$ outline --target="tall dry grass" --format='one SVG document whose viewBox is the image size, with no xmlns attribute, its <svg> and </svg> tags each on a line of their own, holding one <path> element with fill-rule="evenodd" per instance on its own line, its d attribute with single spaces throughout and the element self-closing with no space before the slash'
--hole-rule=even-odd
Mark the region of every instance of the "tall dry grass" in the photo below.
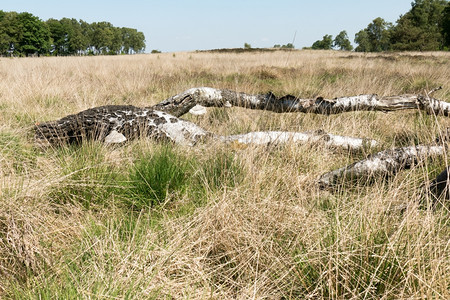
<svg viewBox="0 0 450 300">
<path fill-rule="evenodd" d="M 107 147 L 98 143 L 42 151 L 34 147 L 31 129 L 34 123 L 55 119 L 90 107 L 108 104 L 151 105 L 191 87 L 206 86 L 255 93 L 291 94 L 302 97 L 334 97 L 367 93 L 386 95 L 421 92 L 442 85 L 435 97 L 450 101 L 450 55 L 445 53 L 362 54 L 332 51 L 282 51 L 271 53 L 232 54 L 185 53 L 107 57 L 77 57 L 0 59 L 0 292 L 6 298 L 177 298 L 258 299 L 325 298 L 340 299 L 449 298 L 450 266 L 448 204 L 433 210 L 416 205 L 422 183 L 436 175 L 448 162 L 447 158 L 435 160 L 400 173 L 390 180 L 377 180 L 370 185 L 343 186 L 335 191 L 318 190 L 314 182 L 320 174 L 359 159 L 368 153 L 337 152 L 315 145 L 237 148 L 207 143 L 195 148 L 173 147 L 175 160 L 189 166 L 189 186 L 169 194 L 166 201 L 158 206 L 135 209 L 127 205 L 128 189 L 141 159 L 154 156 L 161 149 L 154 142 L 141 140 L 119 147 Z M 445 128 L 450 126 L 449 118 L 429 116 L 416 111 L 390 113 L 358 112 L 329 116 L 298 114 L 281 114 L 232 108 L 228 110 L 212 109 L 203 117 L 185 116 L 207 129 L 222 134 L 233 134 L 266 129 L 297 131 L 322 129 L 331 133 L 372 138 L 380 141 L 380 149 L 430 142 Z M 234 159 L 232 172 L 222 172 L 207 167 L 215 161 L 219 152 Z M 413 207 L 403 214 L 391 207 L 407 202 Z M 229 168 L 226 162 L 218 161 L 217 168 Z M 217 179 L 226 183 L 217 186 Z"/>
</svg>

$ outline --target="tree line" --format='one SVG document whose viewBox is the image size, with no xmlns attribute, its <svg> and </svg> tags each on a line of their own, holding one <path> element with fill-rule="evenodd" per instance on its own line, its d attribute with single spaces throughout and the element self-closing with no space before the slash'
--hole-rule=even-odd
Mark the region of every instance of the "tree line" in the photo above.
<svg viewBox="0 0 450 300">
<path fill-rule="evenodd" d="M 415 0 L 411 5 L 411 9 L 405 14 L 400 16 L 395 25 L 379 17 L 375 19 L 365 28 L 356 33 L 354 41 L 357 45 L 354 51 L 363 52 L 400 51 L 424 51 L 449 50 L 450 46 L 450 2 L 447 0 Z M 353 48 L 345 30 L 339 33 L 334 40 L 332 35 L 325 35 L 322 39 L 313 43 L 311 49 L 335 49 L 351 51 Z"/>
<path fill-rule="evenodd" d="M 44 21 L 28 12 L 16 13 L 18 12 L 5 12 L 0 10 L 0 55 L 7 56 L 54 55 L 52 56 L 67 55 L 76 55 L 125 54 L 142 53 L 145 49 L 145 37 L 143 33 L 133 28 L 117 27 L 108 22 L 99 22 L 89 23 L 82 20 L 63 18 L 59 20 L 55 19 L 51 19 Z"/>
</svg>

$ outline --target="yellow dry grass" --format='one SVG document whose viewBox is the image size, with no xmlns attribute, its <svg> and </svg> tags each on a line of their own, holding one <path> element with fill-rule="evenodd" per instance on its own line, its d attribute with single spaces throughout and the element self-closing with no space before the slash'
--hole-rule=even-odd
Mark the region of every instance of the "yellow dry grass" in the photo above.
<svg viewBox="0 0 450 300">
<path fill-rule="evenodd" d="M 270 53 L 225 54 L 211 53 L 186 53 L 122 56 L 0 59 L 0 291 L 5 297 L 80 298 L 183 298 L 250 299 L 328 298 L 339 299 L 450 298 L 450 263 L 448 205 L 435 210 L 421 209 L 415 204 L 422 183 L 438 173 L 448 162 L 447 157 L 400 173 L 388 181 L 378 180 L 367 186 L 342 187 L 337 191 L 320 191 L 314 182 L 320 174 L 359 159 L 364 155 L 332 151 L 316 145 L 289 145 L 279 148 L 249 147 L 242 149 L 207 143 L 194 149 L 175 148 L 201 158 L 213 157 L 219 151 L 231 151 L 237 156 L 246 178 L 236 186 L 206 193 L 205 205 L 191 205 L 189 196 L 172 199 L 172 203 L 158 210 L 145 210 L 136 215 L 114 205 L 87 208 L 77 202 L 59 203 L 52 192 L 70 176 L 64 169 L 78 160 L 70 155 L 93 158 L 72 171 L 77 174 L 101 167 L 126 170 L 133 161 L 137 152 L 150 151 L 156 146 L 150 141 L 136 141 L 121 147 L 111 148 L 94 144 L 78 152 L 72 149 L 40 151 L 34 147 L 31 129 L 36 122 L 52 120 L 92 107 L 109 104 L 127 104 L 149 106 L 192 87 L 208 86 L 252 93 L 290 94 L 304 98 L 322 96 L 329 98 L 370 93 L 382 95 L 417 93 L 444 86 L 434 97 L 450 102 L 450 53 L 417 53 L 365 54 L 333 51 L 281 51 Z M 388 113 L 358 112 L 329 116 L 298 114 L 281 114 L 233 108 L 228 110 L 212 109 L 204 116 L 187 118 L 212 131 L 222 134 L 234 134 L 267 129 L 297 131 L 322 129 L 330 133 L 371 138 L 381 141 L 380 149 L 429 142 L 450 125 L 450 118 L 429 116 L 417 111 Z M 414 207 L 403 214 L 390 208 L 401 203 L 410 203 Z M 82 177 L 77 184 L 94 188 L 96 183 L 84 181 Z"/>
</svg>

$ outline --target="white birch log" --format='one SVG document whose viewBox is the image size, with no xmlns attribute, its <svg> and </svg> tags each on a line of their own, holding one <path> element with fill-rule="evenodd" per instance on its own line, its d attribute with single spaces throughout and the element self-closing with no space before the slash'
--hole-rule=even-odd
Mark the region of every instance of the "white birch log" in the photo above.
<svg viewBox="0 0 450 300">
<path fill-rule="evenodd" d="M 351 150 L 358 150 L 364 147 L 373 147 L 378 143 L 374 140 L 364 139 L 334 135 L 320 131 L 300 133 L 296 132 L 253 132 L 241 135 L 221 136 L 211 133 L 191 122 L 180 119 L 165 112 L 157 111 L 150 108 L 140 108 L 132 106 L 103 106 L 86 110 L 74 115 L 70 115 L 56 121 L 39 124 L 35 125 L 35 139 L 37 144 L 43 146 L 66 143 L 81 142 L 91 139 L 101 140 L 108 144 L 121 143 L 134 138 L 142 136 L 171 141 L 177 144 L 193 146 L 199 141 L 206 138 L 212 138 L 224 142 L 235 142 L 245 144 L 275 144 L 292 142 L 297 143 L 322 143 L 326 146 Z"/>
<path fill-rule="evenodd" d="M 446 147 L 442 145 L 417 145 L 419 146 L 414 146 L 385 150 L 372 155 L 363 160 L 356 162 L 344 167 L 331 171 L 320 176 L 318 180 L 319 186 L 323 188 L 334 186 L 347 180 L 352 180 L 369 179 L 379 177 L 386 177 L 391 176 L 403 169 L 409 168 L 413 165 L 423 162 L 425 159 L 445 155 Z"/>
<path fill-rule="evenodd" d="M 419 109 L 432 114 L 450 116 L 450 103 L 429 97 L 430 93 L 425 96 L 421 95 L 407 94 L 395 96 L 381 97 L 374 94 L 370 94 L 330 99 L 325 99 L 321 97 L 314 99 L 304 99 L 289 95 L 278 97 L 271 93 L 265 94 L 247 94 L 224 89 L 218 89 L 207 87 L 198 87 L 189 89 L 177 95 L 171 97 L 153 106 L 153 109 L 166 112 L 178 117 L 183 115 L 196 105 L 207 107 L 237 106 L 251 109 L 266 110 L 278 113 L 296 112 L 322 114 L 326 115 L 335 114 L 352 111 L 385 111 L 383 112 L 412 109 Z"/>
<path fill-rule="evenodd" d="M 242 144 L 253 144 L 257 145 L 280 144 L 291 142 L 294 143 L 319 143 L 329 147 L 345 149 L 354 151 L 363 149 L 365 147 L 367 148 L 374 147 L 378 144 L 375 140 L 329 134 L 325 133 L 324 131 L 318 130 L 319 131 L 305 132 L 292 132 L 274 131 L 252 132 L 244 134 L 220 137 L 224 142 L 236 142 Z"/>
</svg>

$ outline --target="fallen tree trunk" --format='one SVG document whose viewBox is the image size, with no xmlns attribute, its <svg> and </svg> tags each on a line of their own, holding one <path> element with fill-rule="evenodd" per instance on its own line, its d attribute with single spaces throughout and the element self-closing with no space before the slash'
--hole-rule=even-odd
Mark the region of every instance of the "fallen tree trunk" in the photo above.
<svg viewBox="0 0 450 300">
<path fill-rule="evenodd" d="M 241 93 L 225 89 L 218 89 L 207 87 L 198 87 L 189 89 L 177 95 L 171 97 L 153 106 L 153 109 L 166 112 L 175 116 L 179 117 L 185 114 L 196 105 L 208 107 L 238 106 L 251 109 L 266 110 L 278 113 L 296 112 L 322 114 L 325 115 L 335 114 L 352 111 L 392 111 L 412 109 L 419 109 L 431 114 L 450 116 L 450 103 L 431 98 L 429 94 L 441 88 L 436 89 L 425 95 L 418 95 L 408 94 L 395 96 L 381 97 L 374 94 L 370 94 L 332 99 L 325 99 L 321 97 L 314 99 L 303 99 L 290 95 L 278 97 L 271 93 L 265 94 L 251 94 Z"/>
<path fill-rule="evenodd" d="M 368 180 L 379 177 L 388 177 L 393 175 L 403 169 L 407 169 L 431 157 L 444 156 L 446 149 L 446 147 L 442 145 L 417 145 L 419 146 L 414 146 L 385 150 L 372 155 L 363 160 L 351 164 L 336 170 L 331 171 L 320 176 L 318 180 L 318 184 L 322 188 L 332 187 L 347 180 Z"/>
<path fill-rule="evenodd" d="M 298 143 L 319 143 L 331 148 L 337 148 L 355 151 L 363 149 L 365 147 L 369 148 L 378 145 L 375 140 L 329 134 L 323 131 L 319 130 L 318 131 L 306 132 L 288 132 L 276 131 L 252 132 L 245 134 L 221 137 L 222 140 L 226 142 L 237 142 L 241 144 L 253 144 L 257 145 L 280 144 L 289 142 Z"/>
<path fill-rule="evenodd" d="M 133 106 L 110 105 L 93 108 L 71 115 L 64 117 L 59 120 L 35 125 L 35 137 L 36 143 L 42 146 L 69 143 L 77 143 L 89 140 L 100 140 L 109 143 L 119 143 L 142 136 L 172 141 L 181 144 L 193 145 L 201 139 L 209 135 L 209 133 L 195 124 L 178 118 L 164 112 L 154 110 L 150 108 L 141 108 Z"/>
<path fill-rule="evenodd" d="M 277 144 L 290 142 L 301 143 L 321 143 L 326 146 L 354 150 L 358 150 L 364 147 L 373 147 L 378 143 L 374 140 L 328 134 L 322 131 L 304 132 L 281 132 L 277 131 L 259 132 L 253 132 L 241 135 L 223 136 L 216 135 L 207 131 L 193 123 L 176 117 L 165 112 L 157 111 L 152 108 L 140 108 L 132 106 L 120 106 L 115 105 L 92 108 L 78 113 L 64 117 L 57 121 L 35 124 L 35 139 L 37 144 L 42 146 L 55 145 L 67 143 L 78 143 L 88 140 L 99 140 L 109 144 L 120 143 L 142 136 L 169 141 L 179 144 L 192 146 L 202 139 L 211 138 L 227 143 L 234 142 L 245 144 Z"/>
</svg>

